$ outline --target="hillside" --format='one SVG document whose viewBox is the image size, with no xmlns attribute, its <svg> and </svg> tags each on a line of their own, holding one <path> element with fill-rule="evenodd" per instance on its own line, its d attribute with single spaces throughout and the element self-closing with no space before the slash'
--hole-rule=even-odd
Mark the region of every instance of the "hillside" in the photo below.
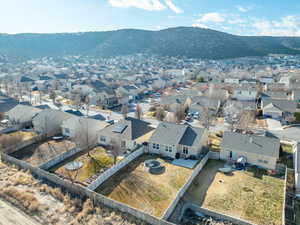
<svg viewBox="0 0 300 225">
<path fill-rule="evenodd" d="M 15 57 L 32 58 L 46 56 L 57 56 L 78 54 L 85 55 L 93 55 L 106 57 L 142 53 L 146 53 L 164 56 L 182 56 L 207 59 L 218 59 L 248 56 L 263 56 L 271 53 L 276 54 L 300 54 L 300 37 L 246 37 L 233 35 L 217 31 L 206 29 L 187 27 L 178 27 L 157 31 L 152 31 L 128 29 L 114 31 L 100 32 L 71 33 L 51 34 L 20 34 L 14 35 L 0 34 L 0 54 Z"/>
</svg>

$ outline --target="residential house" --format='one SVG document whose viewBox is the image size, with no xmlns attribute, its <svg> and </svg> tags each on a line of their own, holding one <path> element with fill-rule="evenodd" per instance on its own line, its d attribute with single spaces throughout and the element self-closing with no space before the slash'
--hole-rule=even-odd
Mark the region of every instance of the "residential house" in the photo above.
<svg viewBox="0 0 300 225">
<path fill-rule="evenodd" d="M 243 157 L 247 160 L 247 163 L 268 169 L 275 170 L 277 161 L 279 157 L 280 143 L 279 139 L 272 137 L 260 136 L 252 135 L 230 132 L 226 131 L 224 133 L 222 142 L 220 146 L 221 150 L 220 151 L 220 159 L 225 160 L 230 160 L 236 161 L 238 158 Z"/>
<path fill-rule="evenodd" d="M 9 120 L 8 126 L 9 125 L 13 126 L 15 125 L 19 126 L 19 128 L 31 127 L 33 118 L 42 110 L 32 106 L 27 105 L 19 104 L 13 108 L 5 113 L 5 116 L 7 120 Z"/>
<path fill-rule="evenodd" d="M 47 135 L 48 137 L 62 134 L 61 126 L 63 122 L 64 121 L 72 117 L 74 117 L 75 116 L 69 113 L 57 110 L 49 109 L 45 109 L 36 115 L 32 120 L 34 129 L 36 132 L 43 135 Z"/>
<path fill-rule="evenodd" d="M 257 97 L 258 93 L 256 89 L 254 88 L 245 88 L 241 87 L 239 88 L 235 88 L 233 91 L 233 93 L 232 98 L 235 99 L 242 101 L 255 101 Z"/>
<path fill-rule="evenodd" d="M 153 130 L 149 123 L 142 120 L 137 119 L 129 117 L 125 119 L 121 120 L 116 123 L 105 128 L 100 131 L 98 137 L 98 143 L 101 145 L 107 146 L 112 145 L 113 142 L 117 143 L 122 149 L 132 149 L 136 147 L 138 143 L 137 144 L 137 139 L 147 134 Z"/>
<path fill-rule="evenodd" d="M 139 92 L 138 88 L 132 85 L 123 85 L 125 86 L 120 86 L 117 90 L 120 94 L 127 95 L 129 98 L 129 100 L 135 100 L 137 97 L 139 93 Z"/>
<path fill-rule="evenodd" d="M 70 138 L 74 138 L 76 139 L 77 137 L 86 138 L 85 142 L 89 142 L 87 144 L 93 146 L 97 144 L 98 140 L 98 135 L 99 131 L 103 129 L 109 125 L 109 124 L 103 121 L 87 118 L 75 116 L 73 116 L 68 119 L 63 121 L 61 125 L 62 133 L 65 136 Z"/>
<path fill-rule="evenodd" d="M 104 89 L 98 93 L 97 94 L 97 105 L 101 105 L 103 108 L 107 108 L 108 109 L 113 108 L 119 105 L 120 105 L 119 100 L 117 96 L 115 91 L 112 89 L 107 88 L 105 89 Z"/>
<path fill-rule="evenodd" d="M 290 121 L 294 119 L 293 118 L 294 113 L 298 111 L 298 106 L 297 102 L 288 100 L 265 99 L 264 99 L 263 99 L 261 103 L 261 107 L 263 112 L 263 115 L 266 117 L 271 118 L 282 121 L 282 122 L 286 121 Z"/>
<path fill-rule="evenodd" d="M 288 100 L 290 99 L 290 95 L 289 92 L 285 91 L 267 91 L 262 93 L 261 94 L 261 98 L 264 99 L 273 99 L 284 100 Z"/>
<path fill-rule="evenodd" d="M 239 79 L 237 78 L 225 78 L 224 81 L 224 83 L 229 84 L 239 84 Z"/>
<path fill-rule="evenodd" d="M 193 157 L 198 158 L 204 151 L 207 145 L 208 139 L 208 133 L 207 129 L 203 128 L 198 128 L 187 125 L 182 125 L 173 123 L 161 122 L 153 134 L 149 141 L 149 152 L 152 153 L 173 158 L 186 158 Z"/>
<path fill-rule="evenodd" d="M 275 82 L 273 77 L 271 76 L 263 76 L 259 78 L 259 82 L 262 84 L 271 84 Z"/>
</svg>

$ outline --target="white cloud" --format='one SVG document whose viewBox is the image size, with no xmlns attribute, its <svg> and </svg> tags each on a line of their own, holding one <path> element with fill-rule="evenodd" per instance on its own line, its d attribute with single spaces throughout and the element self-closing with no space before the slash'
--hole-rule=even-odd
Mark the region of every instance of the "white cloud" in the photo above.
<svg viewBox="0 0 300 225">
<path fill-rule="evenodd" d="M 203 28 L 207 29 L 209 27 L 204 24 L 196 23 L 191 25 L 194 27 Z"/>
<path fill-rule="evenodd" d="M 300 17 L 292 15 L 287 16 L 283 17 L 279 20 L 272 20 L 258 19 L 254 19 L 253 27 L 256 29 L 259 35 L 278 36 L 300 36 Z"/>
<path fill-rule="evenodd" d="M 183 12 L 183 10 L 178 7 L 174 4 L 173 0 L 164 0 L 164 3 L 162 3 L 162 0 L 108 0 L 109 4 L 114 7 L 123 8 L 130 8 L 132 7 L 146 10 L 151 11 L 160 11 L 164 10 L 168 8 L 172 10 L 174 12 L 178 14 Z"/>
<path fill-rule="evenodd" d="M 165 0 L 165 4 L 173 11 L 178 14 L 183 12 L 183 10 L 178 7 L 174 4 L 172 0 Z"/>
<path fill-rule="evenodd" d="M 166 9 L 166 6 L 159 1 L 161 0 L 108 0 L 111 6 L 121 8 L 129 8 L 133 7 L 142 9 L 150 11 L 160 11 Z"/>
<path fill-rule="evenodd" d="M 217 12 L 210 12 L 212 13 L 207 13 L 200 15 L 200 17 L 197 21 L 197 22 L 204 23 L 211 22 L 216 23 L 220 23 L 225 22 L 225 18 L 224 15 L 221 14 Z"/>
<path fill-rule="evenodd" d="M 254 7 L 252 6 L 245 6 L 237 5 L 236 8 L 241 12 L 245 13 L 250 11 L 253 10 Z"/>
</svg>

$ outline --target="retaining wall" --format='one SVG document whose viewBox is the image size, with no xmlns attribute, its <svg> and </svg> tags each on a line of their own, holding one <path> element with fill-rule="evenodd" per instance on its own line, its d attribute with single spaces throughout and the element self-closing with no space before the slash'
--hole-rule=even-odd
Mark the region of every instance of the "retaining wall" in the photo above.
<svg viewBox="0 0 300 225">
<path fill-rule="evenodd" d="M 56 157 L 52 159 L 47 162 L 40 165 L 39 166 L 40 169 L 47 170 L 47 171 L 54 167 L 55 166 L 70 158 L 83 151 L 85 150 L 74 148 L 69 151 L 63 153 Z"/>
<path fill-rule="evenodd" d="M 87 187 L 89 189 L 93 191 L 106 181 L 112 176 L 122 169 L 134 160 L 143 154 L 144 154 L 144 145 L 137 150 L 132 153 L 125 158 L 119 162 L 114 166 L 103 173 L 99 175 L 99 177 Z"/>
<path fill-rule="evenodd" d="M 90 190 L 84 187 L 74 184 L 67 180 L 65 180 L 53 174 L 43 170 L 37 167 L 32 166 L 26 162 L 19 160 L 8 155 L 3 153 L 1 153 L 2 160 L 8 163 L 16 165 L 22 169 L 28 170 L 39 179 L 44 180 L 50 182 L 72 194 L 74 194 L 83 198 L 87 198 L 87 197 L 91 199 L 95 205 L 105 206 L 114 210 L 117 210 L 131 215 L 150 224 L 155 225 L 176 225 L 174 224 L 159 218 L 153 216 L 138 210 L 129 206 L 108 198 L 107 197 Z"/>
<path fill-rule="evenodd" d="M 166 210 L 162 218 L 165 220 L 167 220 L 171 215 L 179 202 L 181 198 L 185 193 L 192 183 L 194 179 L 199 173 L 206 164 L 209 158 L 209 152 L 201 161 L 196 167 L 186 183 L 185 184 L 178 192 L 175 199 L 173 201 Z"/>
</svg>

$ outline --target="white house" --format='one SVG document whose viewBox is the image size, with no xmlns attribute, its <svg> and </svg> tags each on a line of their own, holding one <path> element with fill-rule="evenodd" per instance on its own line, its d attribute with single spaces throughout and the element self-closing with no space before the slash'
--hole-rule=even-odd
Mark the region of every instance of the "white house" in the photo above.
<svg viewBox="0 0 300 225">
<path fill-rule="evenodd" d="M 61 126 L 63 135 L 70 138 L 75 138 L 80 135 L 85 136 L 90 140 L 86 140 L 93 144 L 97 144 L 98 135 L 99 131 L 103 129 L 109 125 L 109 124 L 103 121 L 87 118 L 75 116 L 73 116 L 68 119 L 63 121 Z"/>
<path fill-rule="evenodd" d="M 239 84 L 239 79 L 237 78 L 225 78 L 224 81 L 224 83 L 231 84 Z"/>
<path fill-rule="evenodd" d="M 256 100 L 258 93 L 256 89 L 248 88 L 237 88 L 235 89 L 234 89 L 233 93 L 232 98 L 235 99 L 242 101 L 252 101 Z"/>
<path fill-rule="evenodd" d="M 159 124 L 149 141 L 149 152 L 152 153 L 173 158 L 187 158 L 192 156 L 198 158 L 207 146 L 208 140 L 208 133 L 207 129 L 202 128 L 198 128 L 187 125 L 183 125 L 171 123 L 163 122 Z"/>
</svg>

